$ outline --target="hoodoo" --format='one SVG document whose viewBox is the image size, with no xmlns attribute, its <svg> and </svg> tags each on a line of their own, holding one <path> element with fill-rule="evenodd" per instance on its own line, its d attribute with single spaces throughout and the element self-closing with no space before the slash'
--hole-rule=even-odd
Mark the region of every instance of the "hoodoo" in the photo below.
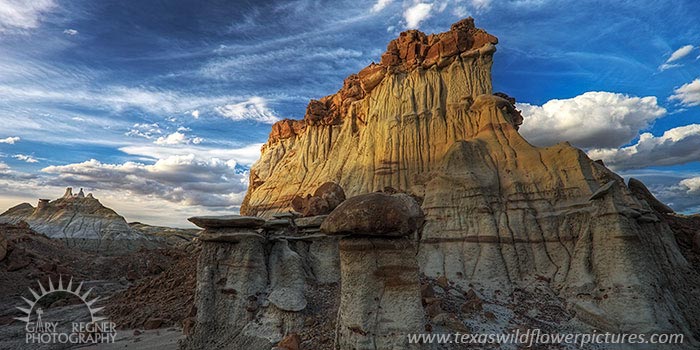
<svg viewBox="0 0 700 350">
<path fill-rule="evenodd" d="M 322 184 L 331 182 L 340 186 L 348 198 L 390 188 L 418 199 L 426 218 L 419 235 L 417 261 L 422 276 L 449 280 L 452 288 L 476 288 L 491 297 L 526 289 L 535 282 L 546 281 L 547 290 L 567 301 L 567 308 L 578 320 L 597 329 L 622 332 L 674 332 L 687 334 L 687 344 L 694 344 L 700 325 L 699 290 L 686 286 L 700 283 L 697 275 L 680 252 L 670 227 L 658 218 L 659 203 L 640 199 L 631 192 L 641 190 L 637 183 L 631 191 L 621 177 L 565 142 L 546 148 L 533 147 L 517 131 L 523 119 L 509 95 L 492 93 L 491 68 L 497 38 L 478 28 L 470 17 L 453 25 L 447 33 L 428 35 L 411 29 L 390 42 L 380 61 L 347 78 L 338 93 L 310 102 L 303 120 L 283 120 L 274 125 L 259 161 L 251 168 L 250 186 L 241 210 L 242 214 L 267 217 L 293 209 L 293 199 L 311 193 Z"/>
</svg>

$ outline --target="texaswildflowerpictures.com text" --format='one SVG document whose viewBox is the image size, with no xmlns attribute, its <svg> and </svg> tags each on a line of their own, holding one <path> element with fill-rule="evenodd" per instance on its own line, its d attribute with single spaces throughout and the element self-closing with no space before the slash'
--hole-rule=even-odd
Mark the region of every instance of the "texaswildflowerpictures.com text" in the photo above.
<svg viewBox="0 0 700 350">
<path fill-rule="evenodd" d="M 684 334 L 646 334 L 597 332 L 587 333 L 546 333 L 538 329 L 523 331 L 518 329 L 504 334 L 488 333 L 479 333 L 409 334 L 408 339 L 409 344 L 516 344 L 530 347 L 543 344 L 574 344 L 583 349 L 586 345 L 604 344 L 682 344 L 684 340 Z"/>
</svg>

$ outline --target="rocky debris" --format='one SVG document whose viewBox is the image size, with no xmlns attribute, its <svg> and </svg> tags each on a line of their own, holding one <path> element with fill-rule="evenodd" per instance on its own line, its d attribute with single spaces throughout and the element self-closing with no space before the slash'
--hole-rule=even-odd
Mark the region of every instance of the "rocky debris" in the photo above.
<svg viewBox="0 0 700 350">
<path fill-rule="evenodd" d="M 695 234 L 694 241 L 694 251 L 699 254 L 700 254 L 700 232 L 698 232 Z"/>
<path fill-rule="evenodd" d="M 256 217 L 236 215 L 229 215 L 225 216 L 201 216 L 188 218 L 188 220 L 199 227 L 206 229 L 235 228 L 247 228 L 256 229 L 262 227 L 265 223 L 264 219 Z"/>
<path fill-rule="evenodd" d="M 634 178 L 630 178 L 628 182 L 628 186 L 633 195 L 640 200 L 644 201 L 653 209 L 659 213 L 666 214 L 674 213 L 673 209 L 658 200 L 641 181 Z"/>
<path fill-rule="evenodd" d="M 317 188 L 313 195 L 306 195 L 306 197 L 298 196 L 298 195 L 293 198 L 291 204 L 295 211 L 300 212 L 304 217 L 324 215 L 328 214 L 345 200 L 345 194 L 342 188 L 334 182 L 326 182 Z"/>
<path fill-rule="evenodd" d="M 8 210 L 0 216 L 0 223 L 18 223 L 24 220 L 34 230 L 51 238 L 62 239 L 69 245 L 88 250 L 105 251 L 112 251 L 122 248 L 133 250 L 143 247 L 158 247 L 158 242 L 131 228 L 123 217 L 112 210 L 104 206 L 89 193 L 86 197 L 82 189 L 74 196 L 69 186 L 62 198 L 51 201 L 44 199 L 40 199 L 36 208 L 27 203 L 23 203 Z"/>
<path fill-rule="evenodd" d="M 135 283 L 127 289 L 118 292 L 109 299 L 105 311 L 111 321 L 115 323 L 119 329 L 133 329 L 138 328 L 153 329 L 154 324 L 148 322 L 155 319 L 162 321 L 155 328 L 177 325 L 182 325 L 184 331 L 190 319 L 196 316 L 196 308 L 193 307 L 196 284 L 196 266 L 199 250 L 195 248 L 191 251 L 186 253 L 182 252 L 174 256 L 176 260 L 159 274 L 137 279 Z"/>
<path fill-rule="evenodd" d="M 418 349 L 422 345 L 408 344 L 405 337 L 395 335 L 423 332 L 425 323 L 421 301 L 421 289 L 418 266 L 415 257 L 416 243 L 406 237 L 417 229 L 416 220 L 411 218 L 406 199 L 379 193 L 372 193 L 351 198 L 336 208 L 322 225 L 322 231 L 332 235 L 342 234 L 347 235 L 340 240 L 341 299 L 337 324 L 336 349 L 346 350 L 372 347 L 379 349 L 389 348 Z M 386 222 L 377 218 L 385 218 Z"/>
<path fill-rule="evenodd" d="M 423 219 L 422 209 L 410 196 L 403 194 L 389 195 L 377 192 L 353 197 L 345 201 L 328 216 L 321 226 L 321 231 L 329 234 L 338 235 L 352 234 L 357 235 L 400 237 L 412 234 L 418 227 L 419 222 Z"/>
</svg>

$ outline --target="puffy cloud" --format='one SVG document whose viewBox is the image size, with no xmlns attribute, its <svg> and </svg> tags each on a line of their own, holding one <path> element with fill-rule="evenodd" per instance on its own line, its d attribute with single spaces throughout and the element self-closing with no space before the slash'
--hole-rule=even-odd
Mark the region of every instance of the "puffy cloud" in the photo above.
<svg viewBox="0 0 700 350">
<path fill-rule="evenodd" d="M 200 137 L 188 138 L 185 134 L 180 132 L 181 131 L 177 131 L 173 133 L 166 136 L 162 136 L 155 140 L 154 143 L 160 145 L 174 145 L 191 144 L 189 143 L 195 144 L 199 144 L 204 140 Z"/>
<path fill-rule="evenodd" d="M 685 84 L 678 88 L 674 90 L 674 94 L 668 99 L 672 100 L 678 100 L 682 104 L 686 106 L 696 106 L 700 105 L 700 77 L 691 82 Z"/>
<path fill-rule="evenodd" d="M 416 3 L 405 10 L 403 14 L 404 19 L 406 23 L 406 27 L 409 29 L 417 29 L 422 22 L 430 17 L 433 4 L 423 3 Z"/>
<path fill-rule="evenodd" d="M 650 123 L 666 114 L 666 110 L 658 105 L 656 97 L 634 97 L 619 93 L 603 92 L 587 92 L 573 98 L 561 100 L 557 99 L 551 100 L 540 106 L 523 103 L 517 104 L 525 119 L 520 130 L 521 134 L 532 143 L 539 146 L 548 146 L 563 141 L 568 141 L 579 147 L 586 148 L 594 148 L 619 147 L 633 140 L 638 135 L 640 131 L 648 127 Z"/>
<path fill-rule="evenodd" d="M 19 137 L 6 137 L 8 138 L 0 139 L 0 143 L 9 144 L 14 144 L 22 139 Z"/>
<path fill-rule="evenodd" d="M 192 117 L 196 119 L 198 119 L 200 115 L 200 111 L 199 110 L 195 110 L 191 112 Z"/>
<path fill-rule="evenodd" d="M 136 162 L 128 162 L 120 164 L 107 164 L 94 159 L 84 162 L 43 168 L 42 173 L 57 175 L 46 183 L 55 186 L 71 185 L 114 191 L 125 191 L 133 195 L 149 196 L 184 205 L 195 205 L 209 207 L 230 207 L 240 205 L 247 188 L 247 173 L 239 168 L 234 160 L 224 160 L 216 158 L 203 159 L 192 154 L 173 156 L 161 159 L 150 165 Z"/>
<path fill-rule="evenodd" d="M 163 133 L 163 132 L 160 128 L 159 124 L 155 123 L 150 124 L 146 123 L 137 123 L 124 135 L 129 136 L 137 136 L 145 138 L 150 139 L 154 137 Z"/>
<path fill-rule="evenodd" d="M 62 32 L 65 34 L 70 36 L 74 36 L 80 33 L 78 32 L 80 31 L 73 29 L 66 29 Z"/>
<path fill-rule="evenodd" d="M 0 33 L 10 30 L 17 29 L 33 29 L 38 27 L 44 15 L 55 8 L 56 4 L 54 0 L 33 0 L 29 1 L 23 0 L 5 0 L 0 3 Z"/>
<path fill-rule="evenodd" d="M 225 105 L 216 108 L 216 111 L 221 115 L 235 121 L 251 120 L 263 123 L 272 124 L 280 120 L 267 105 L 267 100 L 261 97 L 255 96 L 244 101 Z"/>
<path fill-rule="evenodd" d="M 13 158 L 29 163 L 37 163 L 38 161 L 37 159 L 30 155 L 18 154 L 16 154 L 12 156 Z"/>
<path fill-rule="evenodd" d="M 373 6 L 371 10 L 373 12 L 378 12 L 382 10 L 388 6 L 390 3 L 391 5 L 392 0 L 377 0 L 377 1 Z"/>
<path fill-rule="evenodd" d="M 636 169 L 651 166 L 662 166 L 682 164 L 700 160 L 700 124 L 692 124 L 665 131 L 662 136 L 657 137 L 650 133 L 643 133 L 636 144 L 627 147 L 594 149 L 588 151 L 589 156 L 594 159 L 601 159 L 610 167 L 618 170 L 631 169 Z"/>
<path fill-rule="evenodd" d="M 687 188 L 687 192 L 690 194 L 700 194 L 700 175 L 699 177 L 695 177 L 689 178 L 683 180 L 678 183 L 686 188 Z"/>
<path fill-rule="evenodd" d="M 681 59 L 688 55 L 694 49 L 694 45 L 686 45 L 682 47 L 673 52 L 666 62 L 666 63 L 670 63 Z"/>
</svg>

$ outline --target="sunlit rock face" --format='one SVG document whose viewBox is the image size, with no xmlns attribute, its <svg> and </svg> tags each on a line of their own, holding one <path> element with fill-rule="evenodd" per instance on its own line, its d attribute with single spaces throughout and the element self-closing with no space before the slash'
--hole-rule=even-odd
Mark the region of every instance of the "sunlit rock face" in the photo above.
<svg viewBox="0 0 700 350">
<path fill-rule="evenodd" d="M 390 188 L 420 198 L 425 220 L 419 239 L 418 263 L 422 273 L 431 277 L 443 276 L 460 286 L 476 285 L 486 290 L 506 292 L 527 286 L 534 279 L 550 281 L 548 286 L 567 299 L 581 321 L 608 330 L 645 331 L 680 331 L 690 335 L 700 329 L 697 287 L 699 278 L 680 253 L 671 231 L 648 202 L 636 199 L 620 177 L 566 142 L 545 149 L 532 146 L 517 132 L 523 116 L 513 107 L 514 99 L 492 92 L 491 67 L 497 39 L 476 27 L 470 18 L 454 24 L 449 32 L 430 36 L 411 30 L 390 43 L 379 64 L 373 64 L 346 79 L 340 92 L 310 103 L 303 120 L 276 123 L 259 161 L 251 168 L 251 184 L 241 211 L 247 215 L 270 216 L 290 209 L 293 197 L 310 193 L 321 184 L 331 181 L 340 185 L 348 197 Z"/>
</svg>

